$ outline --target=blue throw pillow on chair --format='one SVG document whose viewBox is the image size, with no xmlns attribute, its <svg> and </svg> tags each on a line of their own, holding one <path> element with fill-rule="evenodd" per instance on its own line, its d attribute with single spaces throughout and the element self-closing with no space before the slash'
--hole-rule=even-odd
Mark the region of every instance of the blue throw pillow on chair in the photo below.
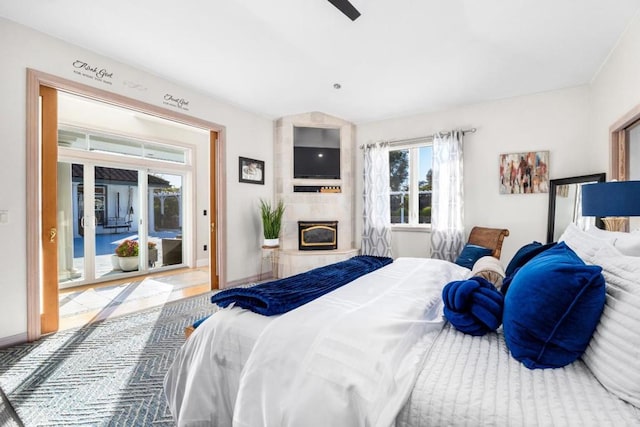
<svg viewBox="0 0 640 427">
<path fill-rule="evenodd" d="M 586 265 L 563 241 L 541 253 L 529 261 L 516 272 L 504 300 L 503 329 L 506 343 L 512 355 L 530 369 L 562 367 L 576 360 L 584 352 L 599 321 L 605 302 L 605 280 L 601 273 L 602 268 L 594 265 Z"/>
<path fill-rule="evenodd" d="M 477 260 L 485 256 L 491 255 L 493 251 L 488 248 L 476 245 L 470 244 L 466 244 L 460 254 L 455 261 L 455 263 L 466 268 L 471 269 Z"/>
</svg>

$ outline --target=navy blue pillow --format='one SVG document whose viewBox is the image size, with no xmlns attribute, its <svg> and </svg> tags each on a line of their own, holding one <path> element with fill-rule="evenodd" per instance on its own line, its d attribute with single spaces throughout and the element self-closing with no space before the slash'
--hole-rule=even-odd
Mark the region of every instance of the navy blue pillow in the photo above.
<svg viewBox="0 0 640 427">
<path fill-rule="evenodd" d="M 513 257 L 507 266 L 505 270 L 505 277 L 513 275 L 517 268 L 521 267 L 527 262 L 534 257 L 540 253 L 556 245 L 556 241 L 545 245 L 535 241 L 520 248 Z"/>
<path fill-rule="evenodd" d="M 505 276 L 500 290 L 505 296 L 507 292 L 515 274 L 518 270 L 530 260 L 539 254 L 555 246 L 556 242 L 549 243 L 545 245 L 535 241 L 524 246 L 519 249 L 509 263 L 505 271 Z"/>
<path fill-rule="evenodd" d="M 475 276 L 465 280 L 449 282 L 443 289 L 442 295 L 444 304 L 444 315 L 455 328 L 464 333 L 476 336 L 480 336 L 497 329 L 502 321 L 503 304 L 504 298 L 494 285 L 482 277 Z"/>
<path fill-rule="evenodd" d="M 454 262 L 459 265 L 467 268 L 472 269 L 474 264 L 480 257 L 491 255 L 493 251 L 488 248 L 476 245 L 470 244 L 466 244 L 460 254 Z"/>
<path fill-rule="evenodd" d="M 513 278 L 509 291 L 505 296 L 503 318 L 503 329 L 506 343 L 512 355 L 530 369 L 541 368 L 552 368 L 564 366 L 579 358 L 586 348 L 597 325 L 605 303 L 605 281 L 601 273 L 602 267 L 586 264 L 563 242 L 562 242 L 536 256 L 519 269 Z"/>
</svg>

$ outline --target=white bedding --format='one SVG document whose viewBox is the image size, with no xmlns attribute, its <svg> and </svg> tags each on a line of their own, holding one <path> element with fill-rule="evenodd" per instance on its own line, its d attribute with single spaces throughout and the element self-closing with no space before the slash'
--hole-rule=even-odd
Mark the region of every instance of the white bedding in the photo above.
<svg viewBox="0 0 640 427">
<path fill-rule="evenodd" d="M 606 390 L 581 360 L 559 369 L 529 370 L 510 355 L 500 331 L 479 338 L 460 333 L 448 324 L 442 328 L 439 319 L 441 306 L 432 302 L 435 294 L 440 301 L 440 288 L 450 281 L 466 278 L 470 270 L 443 261 L 400 258 L 392 264 L 363 277 L 313 302 L 281 316 L 265 317 L 237 308 L 221 310 L 201 325 L 183 346 L 166 376 L 165 389 L 171 410 L 180 426 L 366 426 L 423 427 L 428 426 L 640 426 L 640 410 Z M 410 320 L 418 314 L 429 321 Z"/>
<path fill-rule="evenodd" d="M 412 394 L 397 418 L 396 427 L 442 426 L 640 426 L 640 410 L 609 393 L 597 380 L 581 360 L 559 369 L 530 370 L 510 356 L 501 332 L 478 337 L 462 334 L 447 324 L 434 344 L 417 380 Z"/>
<path fill-rule="evenodd" d="M 441 289 L 448 282 L 465 278 L 470 270 L 445 261 L 414 258 L 400 258 L 393 263 L 360 278 L 310 303 L 283 315 L 267 318 L 234 308 L 216 313 L 198 328 L 178 354 L 165 379 L 165 389 L 171 410 L 180 426 L 211 425 L 268 426 L 389 426 L 408 397 L 428 349 L 442 327 Z"/>
</svg>

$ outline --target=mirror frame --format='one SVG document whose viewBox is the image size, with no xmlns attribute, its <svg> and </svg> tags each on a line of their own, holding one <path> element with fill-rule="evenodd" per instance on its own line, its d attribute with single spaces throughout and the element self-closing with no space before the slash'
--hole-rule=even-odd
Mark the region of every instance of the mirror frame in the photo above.
<svg viewBox="0 0 640 427">
<path fill-rule="evenodd" d="M 548 221 L 547 232 L 547 243 L 553 243 L 555 219 L 557 187 L 560 186 L 570 184 L 576 184 L 594 182 L 606 182 L 606 173 L 598 173 L 587 175 L 550 180 L 549 195 Z M 596 217 L 596 227 L 604 229 L 604 225 L 602 220 L 600 217 Z"/>
</svg>

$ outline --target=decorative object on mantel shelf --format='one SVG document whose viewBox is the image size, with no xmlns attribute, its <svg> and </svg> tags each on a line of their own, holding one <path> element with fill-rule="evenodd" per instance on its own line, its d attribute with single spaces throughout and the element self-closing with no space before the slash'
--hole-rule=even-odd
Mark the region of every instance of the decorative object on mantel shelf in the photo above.
<svg viewBox="0 0 640 427">
<path fill-rule="evenodd" d="M 608 231 L 625 231 L 628 216 L 640 216 L 640 181 L 611 181 L 602 183 L 586 184 L 582 186 L 582 212 L 583 216 L 602 216 L 605 226 Z"/>
<path fill-rule="evenodd" d="M 139 246 L 137 241 L 127 239 L 120 243 L 116 249 L 115 252 L 118 257 L 118 260 L 120 268 L 124 272 L 137 270 L 138 266 Z"/>
<path fill-rule="evenodd" d="M 285 209 L 283 201 L 279 200 L 274 206 L 266 200 L 260 199 L 260 210 L 263 228 L 263 232 L 264 240 L 263 245 L 266 247 L 275 247 L 279 246 L 279 236 L 281 228 L 283 215 Z"/>
</svg>

